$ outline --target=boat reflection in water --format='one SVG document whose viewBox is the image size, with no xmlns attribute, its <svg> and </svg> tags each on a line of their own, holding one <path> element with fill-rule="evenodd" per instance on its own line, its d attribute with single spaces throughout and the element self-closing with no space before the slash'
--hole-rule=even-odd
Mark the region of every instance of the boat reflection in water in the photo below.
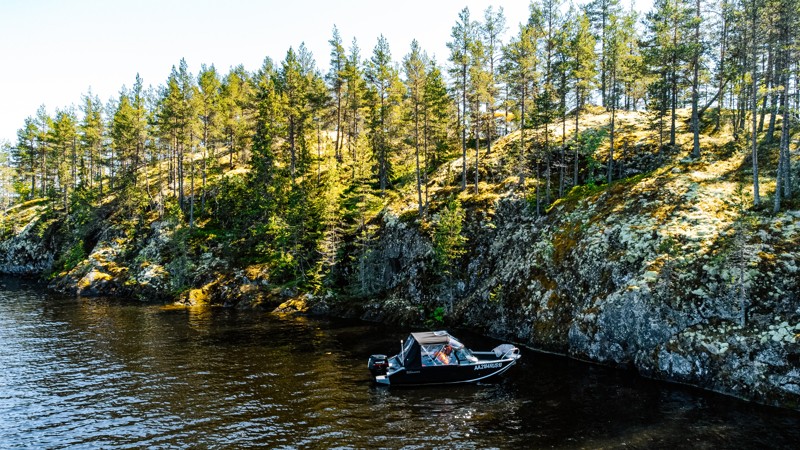
<svg viewBox="0 0 800 450">
<path fill-rule="evenodd" d="M 368 367 L 377 383 L 388 385 L 417 385 L 467 383 L 486 379 L 503 373 L 516 363 L 521 356 L 518 349 L 510 344 L 503 344 L 496 347 L 491 351 L 473 352 L 446 331 L 414 332 L 402 344 L 400 353 L 390 358 L 380 354 L 372 355 L 368 362 Z"/>
</svg>

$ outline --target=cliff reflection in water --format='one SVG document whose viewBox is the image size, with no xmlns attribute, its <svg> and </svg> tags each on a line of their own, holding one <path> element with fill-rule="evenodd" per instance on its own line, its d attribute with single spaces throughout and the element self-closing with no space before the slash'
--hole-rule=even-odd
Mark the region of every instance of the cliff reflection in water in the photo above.
<svg viewBox="0 0 800 450">
<path fill-rule="evenodd" d="M 371 384 L 365 362 L 370 353 L 396 353 L 399 341 L 408 331 L 357 322 L 324 320 L 218 308 L 188 308 L 145 304 L 108 299 L 76 299 L 51 296 L 8 279 L 6 289 L 0 290 L 0 398 L 0 442 L 2 446 L 35 448 L 98 447 L 209 447 L 213 446 L 320 447 L 542 447 L 753 447 L 792 448 L 800 437 L 800 414 L 758 406 L 686 388 L 643 380 L 634 374 L 528 352 L 506 378 L 489 384 L 415 389 L 389 389 Z M 495 342 L 462 331 L 456 334 L 473 347 L 491 347 Z"/>
</svg>

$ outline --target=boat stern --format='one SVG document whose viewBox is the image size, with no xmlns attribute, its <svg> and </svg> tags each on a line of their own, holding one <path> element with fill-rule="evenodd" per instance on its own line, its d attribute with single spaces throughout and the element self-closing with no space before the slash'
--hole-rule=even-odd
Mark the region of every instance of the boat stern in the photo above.
<svg viewBox="0 0 800 450">
<path fill-rule="evenodd" d="M 389 364 L 387 356 L 382 354 L 375 354 L 371 355 L 368 361 L 368 368 L 372 374 L 372 375 L 377 377 L 382 375 L 386 375 Z"/>
</svg>

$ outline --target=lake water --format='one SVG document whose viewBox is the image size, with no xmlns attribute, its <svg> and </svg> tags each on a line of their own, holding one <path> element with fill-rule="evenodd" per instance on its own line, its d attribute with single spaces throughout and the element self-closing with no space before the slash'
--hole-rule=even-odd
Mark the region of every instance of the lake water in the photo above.
<svg viewBox="0 0 800 450">
<path fill-rule="evenodd" d="M 646 380 L 630 372 L 610 369 L 525 350 L 520 364 L 498 381 L 479 385 L 405 389 L 373 385 L 365 365 L 371 353 L 397 353 L 399 342 L 410 330 L 350 321 L 275 316 L 270 313 L 213 308 L 179 308 L 108 299 L 77 299 L 52 295 L 18 280 L 3 278 L 0 290 L 0 448 L 234 448 L 253 447 L 284 448 L 796 448 L 800 442 L 800 413 L 764 407 L 690 388 Z M 473 349 L 490 349 L 498 342 L 464 332 L 454 333 Z"/>
</svg>

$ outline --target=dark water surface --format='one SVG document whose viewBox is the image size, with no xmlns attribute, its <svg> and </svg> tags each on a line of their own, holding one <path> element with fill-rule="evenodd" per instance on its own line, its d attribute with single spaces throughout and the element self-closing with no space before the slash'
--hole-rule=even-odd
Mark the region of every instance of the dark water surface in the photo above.
<svg viewBox="0 0 800 450">
<path fill-rule="evenodd" d="M 629 372 L 613 370 L 523 350 L 521 364 L 496 383 L 455 387 L 400 389 L 372 385 L 365 364 L 370 353 L 394 353 L 408 331 L 357 322 L 276 317 L 268 313 L 213 309 L 183 309 L 103 299 L 76 299 L 53 296 L 12 279 L 0 279 L 6 286 L 0 289 L 0 448 L 240 448 L 245 447 L 304 448 L 800 448 L 800 413 L 763 407 L 688 388 L 645 380 Z M 457 333 L 470 347 L 489 349 L 497 342 L 465 333 Z"/>
</svg>

